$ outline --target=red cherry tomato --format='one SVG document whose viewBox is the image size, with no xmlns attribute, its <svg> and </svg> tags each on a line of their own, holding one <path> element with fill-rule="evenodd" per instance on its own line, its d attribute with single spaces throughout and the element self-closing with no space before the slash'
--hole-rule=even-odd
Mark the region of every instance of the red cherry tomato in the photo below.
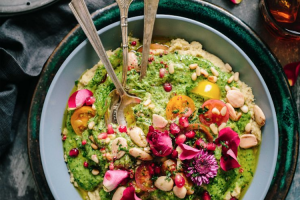
<svg viewBox="0 0 300 200">
<path fill-rule="evenodd" d="M 137 186 L 138 187 L 143 191 L 153 191 L 155 190 L 153 182 L 151 179 L 150 170 L 150 164 L 143 163 L 145 164 L 141 164 L 136 170 L 135 174 L 135 178 Z"/>
<path fill-rule="evenodd" d="M 216 123 L 219 127 L 222 123 L 226 123 L 228 121 L 229 117 L 229 113 L 228 108 L 227 108 L 225 103 L 219 100 L 209 100 L 205 102 L 204 103 L 202 106 L 203 111 L 205 108 L 209 110 L 203 114 L 201 114 L 199 115 L 200 121 L 204 124 L 208 126 L 213 123 Z M 220 113 L 220 112 L 225 105 L 226 109 L 226 113 L 223 117 Z M 219 113 L 219 114 L 212 113 L 212 111 L 214 108 L 218 109 Z"/>
</svg>

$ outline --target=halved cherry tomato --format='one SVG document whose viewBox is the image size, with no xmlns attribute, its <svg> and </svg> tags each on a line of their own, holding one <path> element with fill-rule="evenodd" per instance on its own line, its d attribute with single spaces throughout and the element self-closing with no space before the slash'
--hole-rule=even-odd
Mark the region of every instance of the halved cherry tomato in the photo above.
<svg viewBox="0 0 300 200">
<path fill-rule="evenodd" d="M 168 50 L 169 48 L 167 46 L 159 44 L 150 44 L 150 49 L 157 49 Z M 140 47 L 137 51 L 142 53 L 143 47 Z"/>
<path fill-rule="evenodd" d="M 151 167 L 150 164 L 151 163 L 143 163 L 136 169 L 135 176 L 136 183 L 137 187 L 138 187 L 143 191 L 154 191 L 155 189 L 153 182 L 151 179 L 150 170 L 149 168 Z"/>
<path fill-rule="evenodd" d="M 93 110 L 91 106 L 83 106 L 83 107 L 76 109 L 74 113 L 72 114 L 71 119 L 71 124 L 73 129 L 77 135 L 81 135 L 83 131 L 87 128 L 87 125 L 88 121 L 90 118 L 95 116 L 95 110 Z"/>
<path fill-rule="evenodd" d="M 184 116 L 185 117 L 189 117 L 195 110 L 195 106 L 194 102 L 190 97 L 183 95 L 179 95 L 171 98 L 171 99 L 168 103 L 166 109 L 166 116 L 168 120 L 171 120 L 176 118 L 177 116 L 180 117 Z"/>
<path fill-rule="evenodd" d="M 199 117 L 200 121 L 206 125 L 208 126 L 213 123 L 216 123 L 219 127 L 223 122 L 227 122 L 229 118 L 229 112 L 227 107 L 225 103 L 219 100 L 209 100 L 203 103 L 205 104 L 202 105 L 202 109 L 208 109 L 208 111 L 203 114 L 200 114 Z M 225 105 L 226 109 L 226 113 L 223 117 L 221 114 L 216 114 L 212 113 L 212 111 L 215 107 L 216 108 L 219 110 L 219 113 Z"/>
<path fill-rule="evenodd" d="M 196 124 L 189 124 L 189 127 L 188 125 L 187 130 L 198 130 L 205 134 L 206 136 L 207 141 L 209 142 L 213 142 L 213 137 L 210 132 L 209 132 L 205 126 L 199 123 L 194 123 Z"/>
</svg>

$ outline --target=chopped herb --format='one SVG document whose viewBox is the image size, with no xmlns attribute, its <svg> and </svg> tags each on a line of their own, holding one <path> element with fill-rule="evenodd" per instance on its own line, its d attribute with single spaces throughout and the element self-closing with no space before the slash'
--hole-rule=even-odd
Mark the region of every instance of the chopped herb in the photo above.
<svg viewBox="0 0 300 200">
<path fill-rule="evenodd" d="M 79 81 L 77 79 L 75 82 L 75 86 L 78 86 Z"/>
<path fill-rule="evenodd" d="M 171 179 L 172 173 L 170 171 L 166 171 L 166 179 L 164 180 L 167 180 L 169 182 Z"/>
<path fill-rule="evenodd" d="M 173 110 L 172 113 L 175 114 L 179 113 L 179 109 L 175 109 L 177 110 Z"/>
<path fill-rule="evenodd" d="M 190 109 L 186 107 L 184 111 L 182 112 L 180 112 L 180 114 L 184 114 L 188 112 L 189 110 Z"/>
<path fill-rule="evenodd" d="M 209 109 L 205 107 L 203 108 L 199 108 L 198 110 L 198 114 L 205 114 Z"/>
<path fill-rule="evenodd" d="M 156 181 L 158 178 L 158 176 L 154 175 L 151 177 L 151 180 Z"/>
<path fill-rule="evenodd" d="M 227 148 L 229 148 L 229 147 L 224 141 L 220 141 L 221 145 Z"/>
</svg>

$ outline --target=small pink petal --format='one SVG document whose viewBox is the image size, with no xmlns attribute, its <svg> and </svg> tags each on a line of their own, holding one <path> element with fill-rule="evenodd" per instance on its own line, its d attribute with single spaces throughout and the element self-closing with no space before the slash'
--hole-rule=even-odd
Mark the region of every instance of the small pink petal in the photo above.
<svg viewBox="0 0 300 200">
<path fill-rule="evenodd" d="M 230 149 L 227 151 L 227 154 L 237 161 L 237 158 L 233 151 Z"/>
<path fill-rule="evenodd" d="M 113 190 L 125 179 L 129 176 L 129 173 L 127 171 L 123 170 L 109 170 L 105 173 L 103 182 L 104 190 L 108 192 L 109 192 Z"/>
<path fill-rule="evenodd" d="M 231 127 L 227 127 L 219 131 L 219 136 L 215 141 L 215 143 L 218 145 L 220 145 L 220 142 L 223 141 L 223 142 L 228 141 L 228 145 L 229 149 L 233 149 L 232 150 L 237 156 L 237 152 L 240 141 L 240 139 L 237 133 L 230 128 Z"/>
<path fill-rule="evenodd" d="M 237 4 L 241 3 L 243 1 L 241 0 L 231 0 L 232 3 Z"/>
<path fill-rule="evenodd" d="M 87 98 L 93 96 L 93 94 L 90 90 L 86 89 L 81 89 L 83 90 L 79 90 L 73 93 L 70 97 L 68 101 L 68 105 L 69 109 L 75 109 L 80 107 L 84 105 L 86 101 Z"/>
<path fill-rule="evenodd" d="M 138 198 L 135 192 L 135 188 L 133 186 L 129 186 L 131 187 L 127 187 L 123 192 L 123 195 L 121 199 L 119 200 L 141 200 L 139 197 Z"/>
<path fill-rule="evenodd" d="M 182 150 L 182 152 L 179 156 L 179 159 L 182 160 L 188 160 L 193 158 L 202 150 L 199 150 L 195 148 L 188 146 L 190 145 L 183 144 L 181 144 L 179 145 Z"/>
<path fill-rule="evenodd" d="M 296 82 L 299 72 L 300 68 L 300 62 L 294 62 L 296 63 L 291 63 L 284 66 L 284 71 L 288 79 L 290 86 L 293 86 Z"/>
</svg>

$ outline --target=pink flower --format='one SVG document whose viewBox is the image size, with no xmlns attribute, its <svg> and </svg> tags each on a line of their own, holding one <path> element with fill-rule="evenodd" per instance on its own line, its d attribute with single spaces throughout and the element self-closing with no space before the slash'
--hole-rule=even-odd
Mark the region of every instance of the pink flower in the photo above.
<svg viewBox="0 0 300 200">
<path fill-rule="evenodd" d="M 188 160 L 193 158 L 201 151 L 190 146 L 185 144 L 181 144 L 179 145 L 182 150 L 182 152 L 179 156 L 179 159 L 182 160 Z"/>
<path fill-rule="evenodd" d="M 83 89 L 79 90 L 75 92 L 69 97 L 68 104 L 69 109 L 74 109 L 78 108 L 82 106 L 86 103 L 87 98 L 94 96 L 93 95 L 93 94 L 90 90 L 86 89 Z"/>
<path fill-rule="evenodd" d="M 103 187 L 106 192 L 109 192 L 113 190 L 125 179 L 129 176 L 128 172 L 124 170 L 109 170 L 105 173 L 103 183 Z"/>
<path fill-rule="evenodd" d="M 147 140 L 150 145 L 150 148 L 155 156 L 163 157 L 167 156 L 171 154 L 173 149 L 172 145 L 172 141 L 168 133 L 168 131 L 162 132 L 158 130 L 155 130 L 153 126 L 149 126 L 149 131 L 147 135 Z"/>
<path fill-rule="evenodd" d="M 219 132 L 219 136 L 215 141 L 216 144 L 220 146 L 221 144 L 222 146 L 222 156 L 220 161 L 220 165 L 223 170 L 226 171 L 236 168 L 240 167 L 240 166 L 237 160 L 238 147 L 240 142 L 240 139 L 237 133 L 233 131 L 230 127 L 226 127 Z"/>
<path fill-rule="evenodd" d="M 121 199 L 119 200 L 141 200 L 139 197 L 138 198 L 135 192 L 135 188 L 133 186 L 129 186 L 131 187 L 127 187 L 123 192 L 123 195 Z"/>
</svg>

